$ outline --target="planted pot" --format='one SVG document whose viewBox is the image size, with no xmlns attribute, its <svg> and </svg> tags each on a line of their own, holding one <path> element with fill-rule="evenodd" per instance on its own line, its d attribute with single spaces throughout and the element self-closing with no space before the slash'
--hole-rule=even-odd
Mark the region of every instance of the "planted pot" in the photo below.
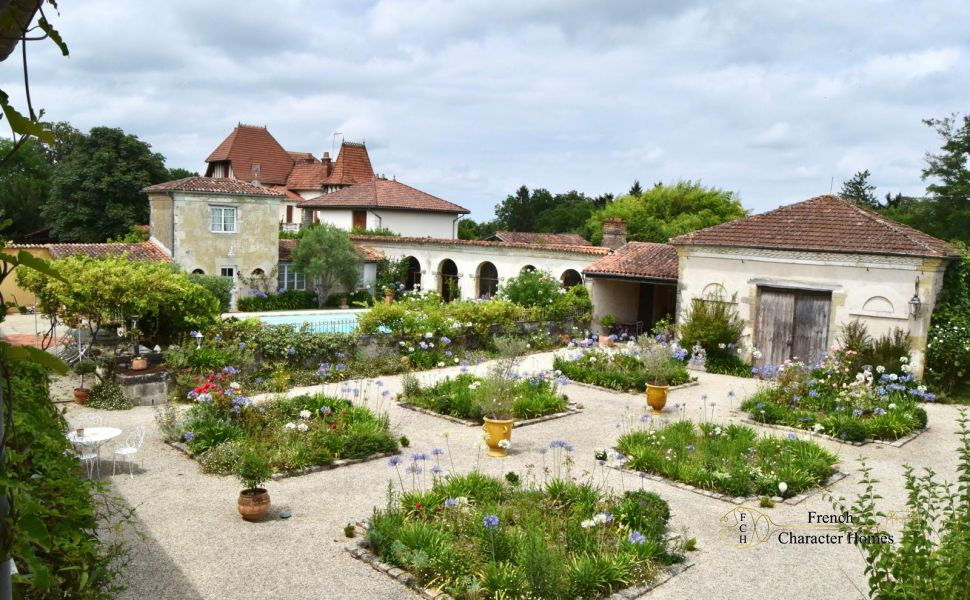
<svg viewBox="0 0 970 600">
<path fill-rule="evenodd" d="M 348 300 L 345 298 L 341 298 L 340 301 L 340 305 L 339 305 L 341 309 L 345 309 L 348 308 Z"/>
<path fill-rule="evenodd" d="M 510 445 L 511 441 L 511 435 L 514 423 L 514 419 L 493 419 L 485 417 L 482 429 L 486 434 L 486 443 L 488 446 L 488 456 L 497 457 L 506 457 L 508 453 L 507 448 L 503 448 L 500 442 L 506 440 Z"/>
<path fill-rule="evenodd" d="M 130 369 L 136 371 L 145 370 L 148 368 L 148 363 L 147 358 L 141 356 L 132 358 L 131 365 Z"/>
<path fill-rule="evenodd" d="M 73 392 L 76 403 L 83 405 L 87 401 L 90 391 L 85 388 L 74 388 Z"/>
<path fill-rule="evenodd" d="M 600 346 L 610 347 L 614 347 L 614 341 L 611 336 L 607 335 L 600 335 L 598 339 Z"/>
<path fill-rule="evenodd" d="M 670 385 L 656 385 L 648 383 L 646 387 L 647 404 L 651 407 L 654 414 L 660 414 L 666 403 Z"/>
<path fill-rule="evenodd" d="M 266 489 L 262 488 L 256 488 L 252 489 L 245 489 L 240 492 L 237 503 L 238 511 L 244 520 L 252 522 L 257 522 L 263 520 L 268 512 L 270 507 L 270 497 Z"/>
<path fill-rule="evenodd" d="M 384 293 L 384 300 L 387 305 L 392 304 L 394 299 L 395 295 L 393 291 L 388 291 Z"/>
</svg>

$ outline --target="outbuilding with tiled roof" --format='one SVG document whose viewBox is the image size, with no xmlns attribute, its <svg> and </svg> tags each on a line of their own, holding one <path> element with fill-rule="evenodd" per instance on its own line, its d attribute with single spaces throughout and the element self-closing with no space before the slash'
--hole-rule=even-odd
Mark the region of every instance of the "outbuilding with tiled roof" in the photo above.
<svg viewBox="0 0 970 600">
<path fill-rule="evenodd" d="M 823 195 L 763 213 L 679 236 L 670 241 L 679 254 L 679 313 L 682 317 L 695 302 L 724 302 L 732 304 L 745 323 L 744 340 L 756 367 L 776 365 L 792 358 L 813 364 L 829 352 L 846 323 L 858 320 L 867 326 L 869 335 L 877 338 L 899 329 L 911 340 L 911 360 L 916 372 L 921 372 L 929 322 L 947 264 L 958 255 L 949 244 L 837 196 Z"/>
<path fill-rule="evenodd" d="M 544 245 L 556 245 L 563 246 L 567 245 L 584 246 L 590 245 L 590 242 L 579 235 L 575 233 L 560 233 L 526 232 L 497 231 L 482 239 L 490 241 L 517 242 Z"/>
</svg>

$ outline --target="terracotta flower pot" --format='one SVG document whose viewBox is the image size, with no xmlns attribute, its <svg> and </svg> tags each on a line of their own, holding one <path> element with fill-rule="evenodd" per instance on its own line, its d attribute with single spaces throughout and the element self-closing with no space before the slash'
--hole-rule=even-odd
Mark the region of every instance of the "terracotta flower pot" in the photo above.
<svg viewBox="0 0 970 600">
<path fill-rule="evenodd" d="M 85 388 L 74 388 L 73 392 L 76 403 L 83 405 L 87 401 L 90 391 Z"/>
<path fill-rule="evenodd" d="M 614 340 L 610 336 L 606 335 L 600 335 L 598 340 L 600 345 L 606 347 L 614 347 Z"/>
<path fill-rule="evenodd" d="M 513 419 L 493 419 L 485 417 L 482 428 L 486 435 L 486 442 L 489 448 L 488 455 L 494 457 L 506 457 L 508 453 L 507 448 L 503 448 L 500 443 L 503 439 L 511 443 L 511 435 L 514 423 Z"/>
<path fill-rule="evenodd" d="M 396 295 L 392 292 L 386 292 L 384 295 L 384 300 L 387 305 L 392 304 L 395 296 Z"/>
<path fill-rule="evenodd" d="M 669 389 L 669 385 L 654 385 L 648 383 L 646 387 L 647 404 L 651 407 L 654 414 L 660 414 L 666 403 Z"/>
<path fill-rule="evenodd" d="M 133 357 L 131 363 L 131 370 L 135 371 L 146 370 L 148 367 L 148 363 L 147 358 L 143 357 Z"/>
<path fill-rule="evenodd" d="M 270 497 L 266 489 L 262 488 L 242 490 L 239 495 L 237 503 L 238 511 L 244 520 L 252 522 L 257 522 L 263 520 L 268 512 L 270 507 Z"/>
</svg>

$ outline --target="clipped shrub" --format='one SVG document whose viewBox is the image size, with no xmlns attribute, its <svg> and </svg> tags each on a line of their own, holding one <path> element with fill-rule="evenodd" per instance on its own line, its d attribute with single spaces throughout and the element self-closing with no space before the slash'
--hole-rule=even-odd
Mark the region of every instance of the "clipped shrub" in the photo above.
<svg viewBox="0 0 970 600">
<path fill-rule="evenodd" d="M 740 376 L 750 376 L 750 368 L 738 357 L 739 344 L 744 324 L 737 311 L 737 296 L 733 295 L 730 301 L 712 293 L 703 298 L 694 298 L 679 328 L 681 345 L 691 351 L 697 344 L 704 349 L 706 357 L 707 372 Z"/>
<path fill-rule="evenodd" d="M 203 287 L 219 301 L 220 309 L 223 313 L 230 311 L 231 293 L 233 283 L 232 278 L 228 277 L 216 276 L 197 274 L 189 274 L 188 279 L 192 282 L 197 284 Z"/>
<path fill-rule="evenodd" d="M 514 277 L 509 278 L 499 289 L 497 293 L 498 297 L 526 307 L 539 306 L 548 306 L 554 303 L 559 295 L 565 293 L 561 286 L 560 282 L 547 271 L 533 270 L 527 270 Z"/>
<path fill-rule="evenodd" d="M 125 410 L 133 407 L 132 403 L 123 393 L 120 385 L 114 380 L 109 379 L 100 382 L 91 388 L 86 405 L 91 408 L 110 410 Z"/>
<path fill-rule="evenodd" d="M 317 308 L 316 297 L 313 291 L 287 290 L 278 294 L 267 294 L 259 291 L 254 295 L 238 300 L 238 307 L 241 312 L 255 312 L 289 310 L 301 310 Z"/>
</svg>

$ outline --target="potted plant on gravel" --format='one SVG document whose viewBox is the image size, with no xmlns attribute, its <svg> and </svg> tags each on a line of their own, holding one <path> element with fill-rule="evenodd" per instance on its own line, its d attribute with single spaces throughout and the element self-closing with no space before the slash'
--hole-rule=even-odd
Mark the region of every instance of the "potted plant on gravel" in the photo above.
<svg viewBox="0 0 970 600">
<path fill-rule="evenodd" d="M 243 451 L 235 468 L 235 473 L 246 488 L 240 492 L 237 503 L 237 509 L 243 519 L 252 522 L 257 522 L 263 520 L 270 509 L 270 497 L 266 489 L 260 486 L 271 477 L 273 472 L 268 453 L 265 448 L 258 446 L 252 446 Z"/>
<path fill-rule="evenodd" d="M 81 359 L 74 367 L 74 372 L 80 376 L 80 383 L 79 387 L 73 389 L 75 400 L 78 404 L 83 404 L 87 401 L 90 391 L 84 387 L 84 376 L 94 373 L 97 367 L 93 361 L 86 359 Z"/>
<path fill-rule="evenodd" d="M 612 330 L 616 323 L 616 318 L 611 314 L 606 314 L 601 317 L 600 322 L 602 327 L 600 336 L 599 337 L 599 344 L 602 346 L 613 346 Z"/>
<path fill-rule="evenodd" d="M 485 441 L 488 447 L 488 455 L 494 457 L 506 457 L 511 443 L 511 435 L 514 422 L 512 416 L 515 399 L 515 374 L 520 355 L 526 350 L 526 341 L 517 338 L 501 337 L 494 340 L 499 356 L 482 382 L 484 400 L 482 406 L 484 413 L 484 423 L 482 428 L 485 433 Z"/>
<path fill-rule="evenodd" d="M 668 345 L 654 343 L 643 349 L 640 355 L 641 363 L 648 376 L 646 387 L 647 404 L 653 409 L 653 413 L 660 414 L 666 403 L 670 381 L 677 375 L 678 365 L 672 354 Z"/>
</svg>

